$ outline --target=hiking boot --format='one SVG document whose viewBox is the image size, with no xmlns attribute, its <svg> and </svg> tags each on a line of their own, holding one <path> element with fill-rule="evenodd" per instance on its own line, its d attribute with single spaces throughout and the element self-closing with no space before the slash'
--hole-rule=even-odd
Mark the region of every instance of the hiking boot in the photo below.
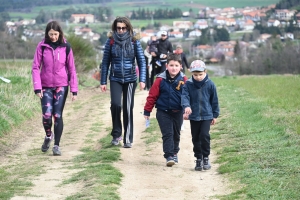
<svg viewBox="0 0 300 200">
<path fill-rule="evenodd" d="M 194 162 L 196 162 L 195 170 L 198 171 L 202 171 L 203 167 L 203 164 L 202 159 L 198 159 Z"/>
<path fill-rule="evenodd" d="M 53 140 L 54 135 L 51 131 L 51 133 L 50 137 L 45 136 L 44 141 L 44 142 L 41 147 L 41 151 L 43 152 L 47 152 L 50 146 L 51 141 Z"/>
<path fill-rule="evenodd" d="M 176 165 L 177 163 L 178 165 L 178 158 L 177 154 L 174 154 L 173 158 Z"/>
<path fill-rule="evenodd" d="M 56 156 L 60 156 L 61 154 L 60 150 L 58 145 L 54 145 L 53 149 L 52 147 L 53 155 Z"/>
<path fill-rule="evenodd" d="M 113 141 L 112 139 L 111 144 L 116 146 L 119 145 L 120 141 L 122 141 L 122 136 L 121 136 L 117 138 L 113 138 Z"/>
<path fill-rule="evenodd" d="M 174 158 L 171 156 L 169 156 L 166 160 L 166 166 L 168 167 L 172 167 L 175 163 Z"/>
<path fill-rule="evenodd" d="M 125 143 L 123 147 L 126 148 L 132 148 L 132 144 L 130 143 Z"/>
<path fill-rule="evenodd" d="M 209 170 L 211 167 L 210 162 L 208 157 L 204 157 L 203 160 L 203 170 Z"/>
</svg>

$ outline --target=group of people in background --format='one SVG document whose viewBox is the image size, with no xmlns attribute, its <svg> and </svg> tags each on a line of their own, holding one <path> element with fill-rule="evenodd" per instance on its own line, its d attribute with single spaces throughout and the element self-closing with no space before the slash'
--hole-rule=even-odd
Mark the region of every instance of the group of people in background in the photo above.
<svg viewBox="0 0 300 200">
<path fill-rule="evenodd" d="M 106 92 L 109 78 L 111 105 L 110 109 L 112 124 L 111 139 L 111 145 L 119 145 L 122 140 L 124 148 L 132 148 L 134 128 L 133 118 L 134 96 L 138 80 L 140 90 L 148 89 L 149 91 L 144 108 L 144 118 L 148 120 L 154 107 L 156 107 L 156 117 L 162 134 L 164 158 L 166 159 L 166 165 L 170 167 L 178 163 L 178 153 L 180 149 L 180 131 L 183 120 L 190 120 L 193 149 L 196 162 L 195 170 L 207 170 L 211 168 L 209 160 L 210 150 L 210 125 L 214 125 L 219 114 L 219 107 L 216 86 L 208 77 L 205 63 L 200 60 L 195 60 L 189 65 L 181 45 L 177 45 L 174 51 L 166 31 L 162 31 L 159 39 L 154 35 L 147 43 L 147 47 L 144 51 L 139 40 L 139 35 L 135 33 L 129 19 L 125 17 L 117 17 L 112 24 L 110 33 L 105 45 L 101 67 L 100 87 L 102 92 Z M 72 95 L 72 100 L 76 99 L 78 88 L 78 84 L 72 49 L 64 37 L 62 29 L 56 21 L 48 22 L 45 32 L 45 39 L 38 44 L 34 57 L 32 68 L 32 80 L 35 94 L 41 99 L 42 115 L 42 121 L 45 132 L 45 137 L 41 149 L 44 153 L 50 148 L 50 143 L 54 139 L 53 155 L 61 155 L 59 144 L 63 129 L 62 115 L 69 88 Z M 189 78 L 185 75 L 185 70 L 188 68 L 193 75 Z M 52 132 L 52 120 L 54 120 L 54 127 Z"/>
</svg>

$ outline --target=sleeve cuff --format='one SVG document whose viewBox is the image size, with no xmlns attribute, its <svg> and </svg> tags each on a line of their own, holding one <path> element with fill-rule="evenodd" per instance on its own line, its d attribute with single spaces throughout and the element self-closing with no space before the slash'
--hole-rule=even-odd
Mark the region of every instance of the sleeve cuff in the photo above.
<svg viewBox="0 0 300 200">
<path fill-rule="evenodd" d="M 41 90 L 34 90 L 35 94 L 40 93 L 41 93 Z"/>
<path fill-rule="evenodd" d="M 146 116 L 150 116 L 150 112 L 145 110 L 144 111 L 144 115 Z"/>
</svg>

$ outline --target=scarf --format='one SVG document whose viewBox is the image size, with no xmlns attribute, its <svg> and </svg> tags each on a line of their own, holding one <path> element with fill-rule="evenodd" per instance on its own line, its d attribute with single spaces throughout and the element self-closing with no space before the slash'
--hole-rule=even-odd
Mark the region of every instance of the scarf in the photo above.
<svg viewBox="0 0 300 200">
<path fill-rule="evenodd" d="M 130 57 L 134 56 L 134 52 L 132 46 L 132 38 L 129 31 L 126 32 L 122 34 L 119 34 L 116 32 L 113 33 L 113 36 L 116 47 L 116 52 L 117 56 L 121 56 L 122 52 L 124 57 Z"/>
<path fill-rule="evenodd" d="M 199 81 L 195 80 L 192 75 L 192 80 L 194 84 L 196 87 L 196 88 L 200 89 L 204 84 L 208 78 L 208 77 L 207 73 L 205 77 L 203 80 Z"/>
<path fill-rule="evenodd" d="M 58 46 L 59 46 L 62 44 L 58 41 L 54 42 L 47 43 L 55 50 Z"/>
</svg>

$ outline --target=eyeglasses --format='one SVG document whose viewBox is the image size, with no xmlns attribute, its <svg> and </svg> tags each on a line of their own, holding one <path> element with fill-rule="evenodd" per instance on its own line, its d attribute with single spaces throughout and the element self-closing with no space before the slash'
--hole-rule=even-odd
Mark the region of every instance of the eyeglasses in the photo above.
<svg viewBox="0 0 300 200">
<path fill-rule="evenodd" d="M 163 35 L 160 36 L 165 37 L 166 35 L 161 34 Z"/>
<path fill-rule="evenodd" d="M 122 30 L 123 31 L 127 29 L 127 27 L 117 27 L 117 30 L 120 30 L 118 31 Z"/>
</svg>

